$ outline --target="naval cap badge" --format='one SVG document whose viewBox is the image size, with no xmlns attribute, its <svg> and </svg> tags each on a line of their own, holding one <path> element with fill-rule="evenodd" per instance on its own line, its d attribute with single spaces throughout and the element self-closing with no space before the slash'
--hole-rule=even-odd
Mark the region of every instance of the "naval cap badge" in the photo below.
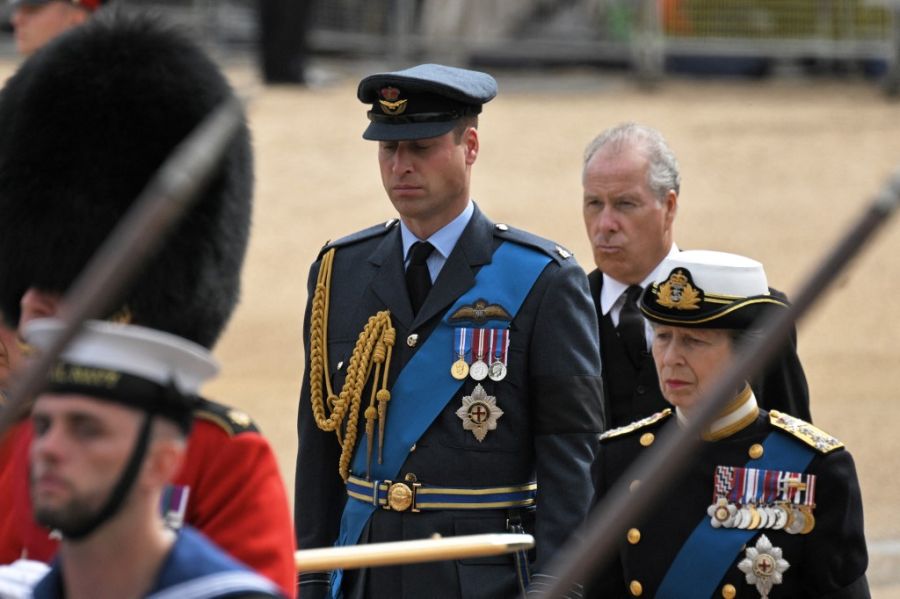
<svg viewBox="0 0 900 599">
<path fill-rule="evenodd" d="M 782 583 L 783 573 L 791 566 L 782 556 L 782 549 L 773 546 L 764 533 L 758 539 L 755 546 L 746 548 L 745 558 L 738 564 L 738 568 L 745 574 L 746 583 L 755 585 L 762 599 L 767 599 L 774 585 Z"/>
<path fill-rule="evenodd" d="M 481 384 L 477 384 L 471 395 L 462 397 L 463 405 L 455 413 L 462 420 L 464 430 L 470 430 L 479 442 L 483 441 L 488 431 L 496 429 L 498 420 L 504 413 L 496 404 L 496 398 L 488 395 Z"/>
<path fill-rule="evenodd" d="M 689 271 L 683 268 L 676 268 L 671 272 L 667 281 L 659 286 L 657 292 L 657 303 L 664 307 L 679 310 L 698 310 L 703 296 L 703 291 L 694 285 Z"/>
</svg>

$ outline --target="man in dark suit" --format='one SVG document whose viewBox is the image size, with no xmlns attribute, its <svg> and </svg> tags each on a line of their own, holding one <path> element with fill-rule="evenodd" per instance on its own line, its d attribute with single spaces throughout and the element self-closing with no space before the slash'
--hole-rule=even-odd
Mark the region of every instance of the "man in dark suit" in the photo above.
<svg viewBox="0 0 900 599">
<path fill-rule="evenodd" d="M 303 548 L 424 538 L 437 533 L 445 536 L 523 530 L 536 535 L 536 549 L 526 554 L 308 575 L 300 580 L 302 596 L 386 597 L 479 598 L 513 597 L 524 589 L 541 587 L 541 569 L 585 517 L 593 490 L 589 470 L 603 422 L 597 324 L 586 280 L 570 253 L 553 243 L 488 219 L 470 198 L 470 173 L 480 150 L 476 116 L 496 92 L 496 82 L 487 74 L 437 65 L 422 65 L 404 71 L 371 75 L 360 82 L 358 98 L 371 106 L 365 139 L 376 140 L 383 185 L 400 217 L 329 244 L 311 269 L 304 335 L 308 361 L 300 398 L 295 513 L 298 543 Z"/>
<path fill-rule="evenodd" d="M 679 251 L 673 239 L 673 228 L 678 205 L 680 182 L 678 161 L 658 130 L 632 123 L 626 123 L 604 131 L 589 144 L 585 152 L 583 175 L 584 200 L 583 215 L 597 268 L 588 277 L 600 325 L 600 341 L 606 409 L 610 427 L 622 426 L 666 408 L 649 351 L 651 331 L 638 313 L 636 302 L 644 288 L 659 275 L 658 269 L 666 256 Z M 796 352 L 796 336 L 794 332 L 791 345 L 760 375 L 750 382 L 762 407 L 779 410 L 810 422 L 808 390 L 804 373 Z M 779 291 L 770 292 L 783 297 Z"/>
</svg>

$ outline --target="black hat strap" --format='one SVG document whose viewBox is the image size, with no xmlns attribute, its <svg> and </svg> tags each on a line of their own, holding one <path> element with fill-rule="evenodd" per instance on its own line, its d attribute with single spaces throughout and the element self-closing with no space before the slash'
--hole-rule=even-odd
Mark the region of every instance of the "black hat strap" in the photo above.
<svg viewBox="0 0 900 599">
<path fill-rule="evenodd" d="M 124 501 L 131 489 L 144 461 L 149 442 L 153 417 L 147 413 L 144 418 L 137 440 L 128 462 L 105 504 L 96 515 L 83 525 L 73 530 L 61 530 L 66 539 L 73 540 L 78 540 L 86 537 L 92 533 L 120 510 Z"/>
</svg>

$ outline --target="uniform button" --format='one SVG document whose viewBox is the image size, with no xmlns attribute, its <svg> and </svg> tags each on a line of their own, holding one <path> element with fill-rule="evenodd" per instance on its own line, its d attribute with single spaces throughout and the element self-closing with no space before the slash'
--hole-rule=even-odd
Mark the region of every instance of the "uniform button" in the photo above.
<svg viewBox="0 0 900 599">
<path fill-rule="evenodd" d="M 416 451 L 416 444 L 412 444 L 414 445 L 410 448 L 410 452 L 412 452 Z"/>
<path fill-rule="evenodd" d="M 753 444 L 748 451 L 750 458 L 754 459 L 758 459 L 762 457 L 764 453 L 764 447 L 760 444 Z"/>
<path fill-rule="evenodd" d="M 405 482 L 413 483 L 417 482 L 417 476 L 413 473 L 407 473 L 404 478 Z"/>
<path fill-rule="evenodd" d="M 499 223 L 495 225 L 497 230 L 504 231 L 508 231 L 509 227 L 505 224 Z"/>
<path fill-rule="evenodd" d="M 407 342 L 408 347 L 415 347 L 417 343 L 418 339 L 418 334 L 412 334 L 407 337 L 406 343 Z"/>
<path fill-rule="evenodd" d="M 629 585 L 629 590 L 632 596 L 638 597 L 642 595 L 642 584 L 636 580 L 632 580 Z"/>
<path fill-rule="evenodd" d="M 627 539 L 630 544 L 635 545 L 640 542 L 641 536 L 640 531 L 636 528 L 630 528 L 627 533 Z"/>
<path fill-rule="evenodd" d="M 634 480 L 630 483 L 629 487 L 629 491 L 634 492 L 640 485 L 640 480 Z"/>
<path fill-rule="evenodd" d="M 655 437 L 654 433 L 647 432 L 649 433 L 645 433 L 641 436 L 639 441 L 642 446 L 647 447 L 653 444 Z"/>
<path fill-rule="evenodd" d="M 646 391 L 645 387 L 642 385 L 638 385 L 636 388 L 636 393 L 640 395 L 643 395 Z"/>
<path fill-rule="evenodd" d="M 736 589 L 732 584 L 727 584 L 722 587 L 721 595 L 725 599 L 734 599 L 736 596 Z"/>
</svg>

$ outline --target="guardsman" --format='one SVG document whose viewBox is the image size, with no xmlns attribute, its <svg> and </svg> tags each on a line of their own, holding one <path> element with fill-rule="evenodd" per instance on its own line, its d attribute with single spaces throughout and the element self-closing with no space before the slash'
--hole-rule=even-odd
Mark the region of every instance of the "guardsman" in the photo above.
<svg viewBox="0 0 900 599">
<path fill-rule="evenodd" d="M 745 384 L 704 432 L 701 449 L 674 486 L 662 496 L 651 513 L 631 525 L 621 540 L 617 558 L 603 569 L 587 594 L 598 599 L 641 596 L 664 598 L 868 598 L 869 592 L 865 575 L 867 564 L 861 497 L 853 459 L 840 441 L 806 422 L 783 413 L 761 409 L 750 386 Z M 690 420 L 718 375 L 728 368 L 741 343 L 757 334 L 761 315 L 787 307 L 782 299 L 770 293 L 761 263 L 748 258 L 720 252 L 685 251 L 667 257 L 660 275 L 641 296 L 640 309 L 653 326 L 652 352 L 662 392 L 672 408 L 603 434 L 595 474 L 600 500 L 617 479 L 638 494 L 642 482 L 619 479 L 639 454 L 650 450 L 662 429 Z"/>
<path fill-rule="evenodd" d="M 308 575 L 301 578 L 302 596 L 387 597 L 510 597 L 541 584 L 541 568 L 585 517 L 592 493 L 588 466 L 595 453 L 596 435 L 603 427 L 597 324 L 585 276 L 570 253 L 560 246 L 507 225 L 491 222 L 470 197 L 470 175 L 479 153 L 478 113 L 496 94 L 496 80 L 484 73 L 438 65 L 421 65 L 403 71 L 371 75 L 360 82 L 357 97 L 370 108 L 364 138 L 376 141 L 383 186 L 399 217 L 326 245 L 311 269 L 304 335 L 307 361 L 300 399 L 295 511 L 298 543 L 304 548 L 507 531 L 525 531 L 536 534 L 536 550 L 530 554 Z"/>
<path fill-rule="evenodd" d="M 233 560 L 192 527 L 182 526 L 177 533 L 167 527 L 159 506 L 184 457 L 199 386 L 218 371 L 218 366 L 204 347 L 175 336 L 138 326 L 88 320 L 49 373 L 47 386 L 35 401 L 31 418 L 35 433 L 30 449 L 30 490 L 36 518 L 42 524 L 59 532 L 62 538 L 59 556 L 34 591 L 35 599 L 111 599 L 123 597 L 282 597 L 274 583 Z M 65 325 L 56 319 L 38 319 L 25 326 L 25 336 L 39 351 L 53 345 Z"/>
<path fill-rule="evenodd" d="M 619 427 L 666 408 L 666 400 L 660 392 L 650 351 L 650 329 L 640 316 L 636 301 L 642 291 L 659 277 L 664 258 L 680 251 L 674 241 L 674 225 L 678 206 L 681 180 L 677 158 L 659 131 L 639 124 L 625 123 L 603 131 L 586 147 L 583 168 L 583 216 L 596 267 L 588 276 L 599 319 L 604 388 L 610 427 Z M 796 349 L 795 331 L 790 344 L 765 372 L 750 381 L 762 407 L 779 410 L 809 420 L 810 414 L 807 383 Z"/>
<path fill-rule="evenodd" d="M 14 26 L 17 51 L 27 57 L 63 33 L 86 22 L 96 11 L 106 4 L 106 0 L 15 0 L 12 4 L 12 14 L 9 22 Z"/>
<path fill-rule="evenodd" d="M 26 60 L 0 93 L 0 311 L 11 326 L 58 312 L 60 299 L 123 216 L 163 161 L 202 119 L 233 93 L 221 71 L 198 46 L 155 18 L 101 13 Z M 171 333 L 212 348 L 237 304 L 252 203 L 252 156 L 248 131 L 244 125 L 226 154 L 221 168 L 152 260 L 139 272 L 130 290 L 112 304 L 109 318 Z M 235 557 L 277 582 L 288 595 L 296 591 L 292 527 L 285 488 L 272 449 L 245 413 L 207 400 L 198 406 L 184 464 L 174 483 L 188 495 L 186 504 L 177 502 L 178 493 L 171 494 L 173 511 Z M 26 473 L 30 424 L 26 419 L 9 433 L 17 439 L 13 458 L 0 466 L 0 481 L 6 468 L 18 468 L 13 491 L 0 494 L 0 558 L 5 563 L 26 554 L 29 558 L 51 561 L 58 545 L 46 528 L 32 524 Z"/>
</svg>

